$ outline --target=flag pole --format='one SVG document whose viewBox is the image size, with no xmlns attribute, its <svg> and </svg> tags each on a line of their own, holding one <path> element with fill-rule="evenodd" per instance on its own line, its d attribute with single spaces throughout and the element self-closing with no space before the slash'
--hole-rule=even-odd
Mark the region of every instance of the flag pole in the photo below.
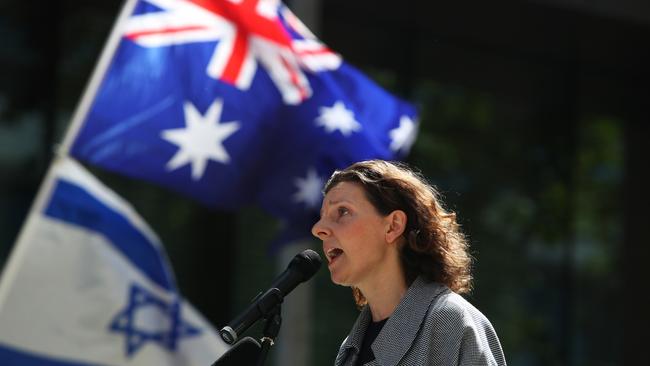
<svg viewBox="0 0 650 366">
<path fill-rule="evenodd" d="M 29 230 L 35 212 L 41 211 L 45 204 L 45 200 L 51 190 L 54 173 L 54 167 L 62 158 L 67 156 L 72 142 L 76 136 L 95 96 L 122 35 L 123 24 L 134 9 L 137 0 L 126 0 L 114 25 L 101 53 L 100 58 L 85 89 L 80 102 L 75 111 L 71 122 L 65 134 L 63 142 L 54 152 L 54 157 L 47 170 L 44 178 L 40 185 L 35 198 L 28 212 L 24 223 L 20 230 L 14 245 L 0 274 L 0 308 L 3 302 L 4 298 L 3 283 L 8 283 L 8 277 L 12 276 L 12 268 L 18 266 L 22 252 L 18 245 Z"/>
<path fill-rule="evenodd" d="M 62 144 L 56 149 L 56 153 L 61 156 L 68 155 L 70 148 L 75 137 L 76 137 L 96 95 L 100 85 L 104 77 L 122 36 L 124 32 L 124 25 L 127 19 L 132 13 L 138 0 L 126 0 L 106 42 L 90 79 L 86 86 L 81 99 L 74 113 L 70 124 L 64 137 Z"/>
</svg>

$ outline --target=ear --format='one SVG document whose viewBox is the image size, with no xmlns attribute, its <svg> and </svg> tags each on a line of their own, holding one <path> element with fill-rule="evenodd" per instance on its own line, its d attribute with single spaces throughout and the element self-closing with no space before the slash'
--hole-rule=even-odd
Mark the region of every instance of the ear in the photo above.
<svg viewBox="0 0 650 366">
<path fill-rule="evenodd" d="M 400 210 L 395 210 L 389 214 L 386 218 L 387 222 L 386 239 L 388 243 L 392 243 L 396 241 L 400 237 L 401 237 L 405 230 L 407 222 L 407 217 L 404 211 Z"/>
</svg>

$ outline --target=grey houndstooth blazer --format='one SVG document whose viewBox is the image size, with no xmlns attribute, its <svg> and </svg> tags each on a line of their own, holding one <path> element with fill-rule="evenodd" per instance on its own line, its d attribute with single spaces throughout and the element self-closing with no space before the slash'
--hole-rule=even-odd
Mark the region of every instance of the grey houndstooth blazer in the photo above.
<svg viewBox="0 0 650 366">
<path fill-rule="evenodd" d="M 376 359 L 366 364 L 368 366 L 389 366 L 460 365 L 464 366 L 481 365 L 507 365 L 496 333 L 488 319 L 478 310 L 461 296 L 453 292 L 447 287 L 437 283 L 428 283 L 419 277 L 411 286 L 392 315 L 387 321 L 371 347 Z M 355 366 L 364 335 L 371 318 L 370 309 L 366 306 L 362 310 L 349 335 L 340 347 L 334 366 Z"/>
</svg>

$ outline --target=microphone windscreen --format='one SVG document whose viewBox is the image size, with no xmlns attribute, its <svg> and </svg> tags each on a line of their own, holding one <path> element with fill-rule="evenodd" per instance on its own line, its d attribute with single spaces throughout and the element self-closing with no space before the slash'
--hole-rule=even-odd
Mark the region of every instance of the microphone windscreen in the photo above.
<svg viewBox="0 0 650 366">
<path fill-rule="evenodd" d="M 322 260 L 319 254 L 314 251 L 310 249 L 308 249 L 298 254 L 293 258 L 288 267 L 299 272 L 303 276 L 303 281 L 310 279 L 320 268 L 322 264 Z"/>
</svg>

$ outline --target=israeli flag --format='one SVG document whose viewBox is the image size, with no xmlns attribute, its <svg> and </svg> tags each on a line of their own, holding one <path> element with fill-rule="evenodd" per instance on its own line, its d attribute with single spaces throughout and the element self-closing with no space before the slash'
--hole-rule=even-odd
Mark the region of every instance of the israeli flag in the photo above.
<svg viewBox="0 0 650 366">
<path fill-rule="evenodd" d="M 0 364 L 4 366 L 53 365 L 210 365 L 228 348 L 210 324 L 180 296 L 162 246 L 156 236 L 130 205 L 102 184 L 79 164 L 67 158 L 59 158 L 52 166 L 0 281 Z"/>
</svg>

